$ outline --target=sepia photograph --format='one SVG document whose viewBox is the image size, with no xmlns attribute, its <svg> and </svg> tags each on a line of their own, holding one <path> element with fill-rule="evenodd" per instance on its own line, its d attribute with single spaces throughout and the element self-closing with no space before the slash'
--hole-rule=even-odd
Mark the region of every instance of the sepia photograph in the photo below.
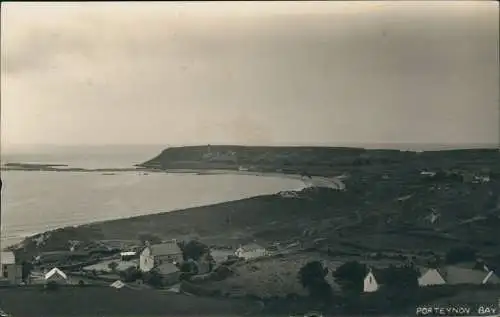
<svg viewBox="0 0 500 317">
<path fill-rule="evenodd" d="M 98 317 L 267 316 L 278 317 L 449 316 L 500 317 L 500 114 L 499 5 L 497 1 L 112 1 L 34 2 L 6 1 L 1 3 L 0 232 L 0 317 Z"/>
</svg>

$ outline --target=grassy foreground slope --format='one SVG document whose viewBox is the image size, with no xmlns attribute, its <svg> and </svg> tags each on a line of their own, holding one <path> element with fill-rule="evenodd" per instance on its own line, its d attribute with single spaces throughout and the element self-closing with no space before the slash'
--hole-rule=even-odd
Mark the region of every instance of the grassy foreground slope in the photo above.
<svg viewBox="0 0 500 317">
<path fill-rule="evenodd" d="M 240 316 L 252 310 L 254 306 L 244 301 L 234 300 L 230 301 L 196 297 L 177 294 L 161 293 L 151 290 L 136 291 L 124 288 L 119 290 L 108 287 L 89 287 L 67 287 L 56 292 L 44 291 L 42 287 L 31 287 L 0 289 L 0 307 L 14 316 L 33 317 L 45 316 L 58 317 L 81 316 L 184 316 Z"/>
<path fill-rule="evenodd" d="M 141 167 L 172 170 L 179 169 L 222 169 L 235 170 L 242 166 L 258 172 L 285 172 L 327 176 L 345 174 L 350 176 L 344 181 L 348 189 L 342 192 L 326 189 L 306 189 L 295 198 L 285 198 L 278 195 L 269 195 L 178 211 L 85 225 L 77 228 L 65 228 L 52 232 L 43 246 L 37 247 L 31 237 L 26 240 L 18 253 L 32 254 L 42 250 L 67 248 L 67 240 L 120 239 L 135 239 L 140 232 L 152 233 L 165 238 L 194 236 L 220 243 L 228 243 L 243 240 L 258 239 L 264 242 L 298 240 L 306 244 L 319 241 L 332 249 L 354 249 L 365 252 L 388 250 L 431 251 L 440 252 L 459 244 L 469 244 L 486 254 L 498 253 L 500 220 L 500 151 L 485 149 L 441 151 L 419 153 L 390 150 L 371 150 L 346 148 L 282 147 L 201 146 L 165 149 L 160 155 L 145 163 Z M 438 172 L 433 178 L 421 175 L 422 169 Z M 434 224 L 429 220 L 433 213 L 438 216 Z M 475 177 L 483 177 L 479 182 Z"/>
</svg>

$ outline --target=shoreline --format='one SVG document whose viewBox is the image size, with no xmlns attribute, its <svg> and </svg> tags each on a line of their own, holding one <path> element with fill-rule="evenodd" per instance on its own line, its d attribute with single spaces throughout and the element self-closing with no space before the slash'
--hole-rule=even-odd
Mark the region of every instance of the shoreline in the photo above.
<svg viewBox="0 0 500 317">
<path fill-rule="evenodd" d="M 264 172 L 214 169 L 177 169 L 165 170 L 138 168 L 127 168 L 123 169 L 112 169 L 118 173 L 123 172 L 157 173 L 170 174 L 179 174 L 203 176 L 214 175 L 231 175 L 252 176 L 299 180 L 304 184 L 298 188 L 287 190 L 285 192 L 297 192 L 307 188 L 314 187 L 314 182 L 323 183 L 327 182 L 333 189 L 336 180 L 340 181 L 339 177 L 326 178 L 328 177 L 313 176 L 307 178 L 299 174 L 284 173 L 276 172 Z M 91 221 L 76 225 L 67 225 L 43 231 L 31 233 L 27 235 L 22 235 L 18 237 L 0 237 L 2 241 L 1 248 L 3 250 L 17 246 L 25 240 L 37 236 L 53 232 L 62 229 L 71 227 L 75 228 L 107 222 L 123 220 L 172 212 L 179 209 L 174 209 L 155 213 L 147 213 L 136 216 L 128 217 L 122 217 L 104 220 Z M 92 173 L 101 172 L 106 173 L 100 170 L 80 170 L 77 172 L 87 172 Z M 60 169 L 62 170 L 47 170 L 51 172 L 76 172 L 71 170 Z M 29 169 L 16 169 L 13 171 L 24 171 L 29 172 L 40 171 Z M 200 207 L 205 207 L 210 205 L 197 206 Z M 277 192 L 273 194 L 279 194 L 282 192 Z M 328 186 L 317 186 L 320 187 L 330 187 Z M 343 189 L 338 187 L 334 189 Z M 229 199 L 226 203 L 231 202 Z M 42 172 L 48 171 L 44 169 Z M 259 195 L 252 197 L 258 197 Z"/>
<path fill-rule="evenodd" d="M 293 179 L 299 180 L 310 179 L 325 181 L 340 180 L 339 176 L 330 177 L 318 176 L 305 176 L 298 173 L 275 172 L 257 171 L 247 171 L 224 169 L 159 169 L 140 167 L 118 168 L 98 168 L 94 169 L 86 168 L 74 168 L 70 167 L 66 168 L 52 168 L 53 165 L 47 164 L 46 168 L 11 167 L 1 166 L 0 171 L 13 171 L 36 172 L 74 172 L 103 173 L 135 172 L 146 173 L 180 174 L 199 175 L 242 175 L 268 177 L 273 177 Z"/>
</svg>

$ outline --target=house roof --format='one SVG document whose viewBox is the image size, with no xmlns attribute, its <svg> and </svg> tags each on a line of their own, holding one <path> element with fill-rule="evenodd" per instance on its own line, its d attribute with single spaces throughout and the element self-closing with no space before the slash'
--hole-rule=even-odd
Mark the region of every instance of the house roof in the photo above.
<svg viewBox="0 0 500 317">
<path fill-rule="evenodd" d="M 461 284 L 473 284 L 477 285 L 481 284 L 488 274 L 488 272 L 477 270 L 470 269 L 457 266 L 444 266 L 446 267 L 439 268 L 438 271 L 447 283 L 452 285 Z"/>
<path fill-rule="evenodd" d="M 45 274 L 45 278 L 46 280 L 49 279 L 56 274 L 64 278 L 64 279 L 68 279 L 67 278 L 66 274 L 57 268 L 53 268 L 53 269 L 49 271 L 49 272 Z"/>
<path fill-rule="evenodd" d="M 157 272 L 163 275 L 174 273 L 179 271 L 179 268 L 175 265 L 171 263 L 164 263 L 156 267 Z"/>
<path fill-rule="evenodd" d="M 7 251 L 2 251 L 1 254 L 1 264 L 15 264 L 15 256 L 13 252 Z"/>
<path fill-rule="evenodd" d="M 126 286 L 126 284 L 119 280 L 116 281 L 110 285 L 111 287 L 119 289 L 125 286 Z"/>
<path fill-rule="evenodd" d="M 121 252 L 120 255 L 123 256 L 132 256 L 136 255 L 136 252 L 132 251 L 127 251 L 125 252 Z"/>
<path fill-rule="evenodd" d="M 483 281 L 484 284 L 500 284 L 500 278 L 492 271 L 490 271 L 487 275 Z"/>
<path fill-rule="evenodd" d="M 149 246 L 151 253 L 152 256 L 173 255 L 176 254 L 182 254 L 182 250 L 178 246 L 176 241 L 168 241 L 170 242 L 166 242 Z"/>
</svg>

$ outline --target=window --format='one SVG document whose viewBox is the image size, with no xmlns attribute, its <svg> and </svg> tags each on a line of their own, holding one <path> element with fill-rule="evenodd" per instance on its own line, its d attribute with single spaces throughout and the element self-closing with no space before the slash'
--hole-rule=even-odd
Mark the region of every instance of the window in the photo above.
<svg viewBox="0 0 500 317">
<path fill-rule="evenodd" d="M 373 279 L 371 275 L 369 278 L 369 283 L 373 283 Z"/>
<path fill-rule="evenodd" d="M 7 278 L 8 276 L 8 268 L 5 264 L 3 267 L 2 273 L 3 271 L 3 278 Z"/>
</svg>

